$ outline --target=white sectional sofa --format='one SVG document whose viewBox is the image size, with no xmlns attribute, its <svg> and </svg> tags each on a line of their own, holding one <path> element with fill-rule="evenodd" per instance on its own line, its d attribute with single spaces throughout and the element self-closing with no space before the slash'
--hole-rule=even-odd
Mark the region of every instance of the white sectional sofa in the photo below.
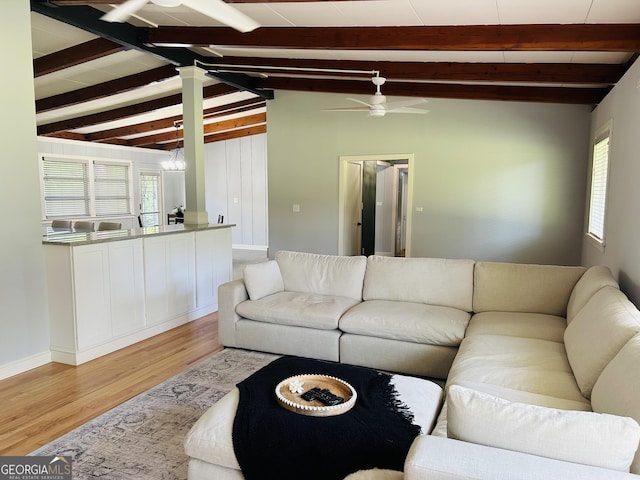
<svg viewBox="0 0 640 480">
<path fill-rule="evenodd" d="M 465 260 L 342 257 L 278 251 L 275 260 L 246 268 L 245 278 L 220 286 L 219 333 L 223 345 L 286 354 L 307 356 L 411 374 L 446 379 L 445 401 L 433 432 L 417 437 L 405 463 L 405 479 L 482 479 L 639 478 L 640 454 L 635 456 L 640 439 L 640 311 L 624 296 L 608 269 L 498 263 Z"/>
</svg>

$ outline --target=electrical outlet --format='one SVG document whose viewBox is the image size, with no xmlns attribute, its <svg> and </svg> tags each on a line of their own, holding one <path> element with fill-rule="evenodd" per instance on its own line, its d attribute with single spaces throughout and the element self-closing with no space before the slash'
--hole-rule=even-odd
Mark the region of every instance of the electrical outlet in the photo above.
<svg viewBox="0 0 640 480">
<path fill-rule="evenodd" d="M 298 204 L 293 204 L 293 206 L 292 211 L 296 213 L 298 213 L 302 210 L 300 210 L 300 205 Z"/>
</svg>

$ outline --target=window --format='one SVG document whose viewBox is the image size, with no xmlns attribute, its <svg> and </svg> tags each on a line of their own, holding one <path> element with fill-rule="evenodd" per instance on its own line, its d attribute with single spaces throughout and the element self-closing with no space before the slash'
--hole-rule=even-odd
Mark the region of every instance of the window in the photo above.
<svg viewBox="0 0 640 480">
<path fill-rule="evenodd" d="M 46 218 L 85 216 L 90 216 L 90 205 L 87 162 L 79 161 L 43 158 L 43 184 L 44 210 Z"/>
<path fill-rule="evenodd" d="M 595 139 L 593 153 L 589 210 L 588 229 L 587 233 L 599 246 L 604 247 L 605 241 L 605 220 L 608 180 L 611 128 L 609 124 Z"/>
<path fill-rule="evenodd" d="M 129 174 L 129 164 L 94 161 L 95 215 L 99 217 L 102 216 L 114 216 L 131 214 L 131 204 Z"/>
<path fill-rule="evenodd" d="M 43 212 L 46 219 L 77 217 L 102 217 L 128 215 L 132 215 L 131 196 L 131 162 L 105 161 L 95 161 L 82 157 L 66 157 L 51 155 L 42 158 L 42 174 Z"/>
</svg>

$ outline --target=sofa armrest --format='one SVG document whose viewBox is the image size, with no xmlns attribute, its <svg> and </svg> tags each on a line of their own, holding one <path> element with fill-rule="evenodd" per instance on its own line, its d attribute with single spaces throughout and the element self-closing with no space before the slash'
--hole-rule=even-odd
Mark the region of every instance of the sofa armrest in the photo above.
<svg viewBox="0 0 640 480">
<path fill-rule="evenodd" d="M 236 323 L 241 317 L 236 312 L 236 306 L 249 298 L 243 279 L 238 279 L 219 285 L 218 291 L 218 303 L 219 307 L 218 316 L 218 328 L 219 340 L 223 346 L 232 347 L 237 346 L 236 335 Z"/>
<path fill-rule="evenodd" d="M 571 479 L 592 480 L 638 480 L 639 476 L 623 472 L 573 463 L 475 444 L 460 441 L 447 438 L 428 435 L 422 435 L 414 441 L 406 459 L 404 468 L 405 480 L 488 480 L 512 479 L 527 480 L 562 480 Z"/>
</svg>

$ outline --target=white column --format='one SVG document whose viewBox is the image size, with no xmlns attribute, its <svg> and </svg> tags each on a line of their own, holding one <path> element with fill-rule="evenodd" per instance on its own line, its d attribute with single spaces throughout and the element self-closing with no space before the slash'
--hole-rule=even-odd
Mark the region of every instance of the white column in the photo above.
<svg viewBox="0 0 640 480">
<path fill-rule="evenodd" d="M 182 81 L 183 122 L 183 134 L 185 162 L 185 185 L 186 201 L 185 224 L 198 225 L 208 224 L 208 215 L 206 211 L 205 193 L 203 113 L 203 87 L 206 71 L 194 66 L 178 68 Z"/>
</svg>

